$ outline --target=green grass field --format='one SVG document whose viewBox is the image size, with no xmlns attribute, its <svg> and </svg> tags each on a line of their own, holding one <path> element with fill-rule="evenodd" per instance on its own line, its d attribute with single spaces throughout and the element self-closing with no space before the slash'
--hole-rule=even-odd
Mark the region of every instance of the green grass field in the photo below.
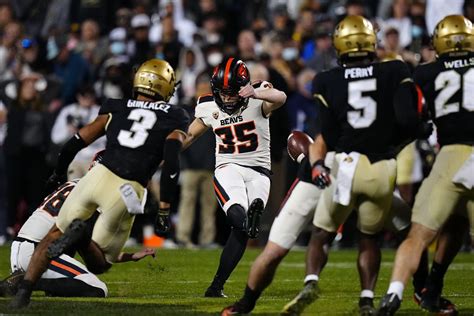
<svg viewBox="0 0 474 316">
<path fill-rule="evenodd" d="M 35 295 L 29 308 L 20 312 L 24 314 L 72 314 L 105 315 L 115 314 L 128 315 L 217 315 L 221 309 L 237 300 L 243 292 L 250 266 L 260 249 L 249 249 L 226 285 L 225 292 L 229 297 L 225 299 L 207 299 L 202 296 L 213 277 L 221 250 L 158 250 L 156 259 L 148 258 L 136 263 L 117 264 L 107 273 L 99 277 L 109 286 L 109 297 L 105 299 L 68 299 L 46 298 L 40 292 Z M 332 252 L 327 267 L 322 276 L 320 284 L 322 295 L 307 311 L 304 315 L 355 315 L 359 292 L 358 276 L 355 263 L 356 252 L 352 250 Z M 262 295 L 253 314 L 262 315 L 275 315 L 301 288 L 304 275 L 304 251 L 293 251 L 281 264 L 273 283 Z M 460 254 L 449 270 L 445 284 L 445 295 L 456 303 L 462 315 L 474 315 L 474 256 L 469 254 Z M 387 288 L 394 252 L 384 250 L 382 267 L 376 292 L 376 304 Z M 400 315 L 413 315 L 422 314 L 411 299 L 412 289 L 408 288 Z M 9 247 L 0 247 L 0 277 L 4 278 L 9 272 Z M 0 315 L 14 313 L 7 308 L 9 299 L 0 299 Z"/>
</svg>

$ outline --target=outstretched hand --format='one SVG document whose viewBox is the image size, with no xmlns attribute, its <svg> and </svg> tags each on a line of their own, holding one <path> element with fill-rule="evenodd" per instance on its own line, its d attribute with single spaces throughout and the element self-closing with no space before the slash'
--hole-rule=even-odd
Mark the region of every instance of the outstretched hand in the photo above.
<svg viewBox="0 0 474 316">
<path fill-rule="evenodd" d="M 152 248 L 143 248 L 143 249 L 139 251 L 132 254 L 132 258 L 134 261 L 138 261 L 146 257 L 147 256 L 152 256 L 154 259 L 156 255 L 156 250 Z"/>
</svg>

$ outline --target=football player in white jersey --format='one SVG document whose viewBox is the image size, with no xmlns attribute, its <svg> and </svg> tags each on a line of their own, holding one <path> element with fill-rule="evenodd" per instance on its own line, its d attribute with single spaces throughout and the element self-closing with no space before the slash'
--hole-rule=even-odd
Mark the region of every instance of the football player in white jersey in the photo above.
<svg viewBox="0 0 474 316">
<path fill-rule="evenodd" d="M 286 100 L 286 94 L 272 87 L 271 83 L 265 81 L 251 84 L 249 72 L 244 62 L 232 57 L 225 60 L 215 68 L 211 80 L 212 95 L 200 96 L 195 111 L 195 118 L 188 129 L 188 137 L 184 144 L 184 149 L 211 127 L 216 136 L 216 166 L 214 178 L 214 188 L 218 201 L 226 214 L 228 222 L 233 228 L 221 255 L 219 266 L 213 281 L 205 293 L 205 297 L 224 297 L 223 286 L 244 253 L 248 238 L 257 238 L 259 222 L 269 195 L 271 174 L 269 117 L 271 112 L 282 106 Z"/>
</svg>

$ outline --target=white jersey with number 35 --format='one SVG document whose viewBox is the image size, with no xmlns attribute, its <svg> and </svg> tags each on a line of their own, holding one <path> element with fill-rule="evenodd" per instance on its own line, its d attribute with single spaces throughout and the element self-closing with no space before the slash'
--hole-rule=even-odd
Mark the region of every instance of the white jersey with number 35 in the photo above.
<svg viewBox="0 0 474 316">
<path fill-rule="evenodd" d="M 244 166 L 261 167 L 271 170 L 270 153 L 270 140 L 269 119 L 264 115 L 262 107 L 264 101 L 250 98 L 247 106 L 232 115 L 226 113 L 221 111 L 211 95 L 206 95 L 199 98 L 195 111 L 195 117 L 201 119 L 205 125 L 212 128 L 216 136 L 216 168 L 227 163 L 234 163 Z M 257 86 L 263 86 L 265 82 Z"/>
</svg>

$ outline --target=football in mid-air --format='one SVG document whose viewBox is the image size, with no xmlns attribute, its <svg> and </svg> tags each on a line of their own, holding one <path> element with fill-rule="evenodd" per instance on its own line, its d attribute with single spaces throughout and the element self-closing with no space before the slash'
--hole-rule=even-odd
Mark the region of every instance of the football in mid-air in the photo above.
<svg viewBox="0 0 474 316">
<path fill-rule="evenodd" d="M 287 142 L 287 150 L 290 157 L 295 161 L 299 163 L 308 155 L 309 145 L 313 143 L 313 139 L 307 134 L 303 132 L 299 131 L 292 131 L 288 137 Z"/>
</svg>

